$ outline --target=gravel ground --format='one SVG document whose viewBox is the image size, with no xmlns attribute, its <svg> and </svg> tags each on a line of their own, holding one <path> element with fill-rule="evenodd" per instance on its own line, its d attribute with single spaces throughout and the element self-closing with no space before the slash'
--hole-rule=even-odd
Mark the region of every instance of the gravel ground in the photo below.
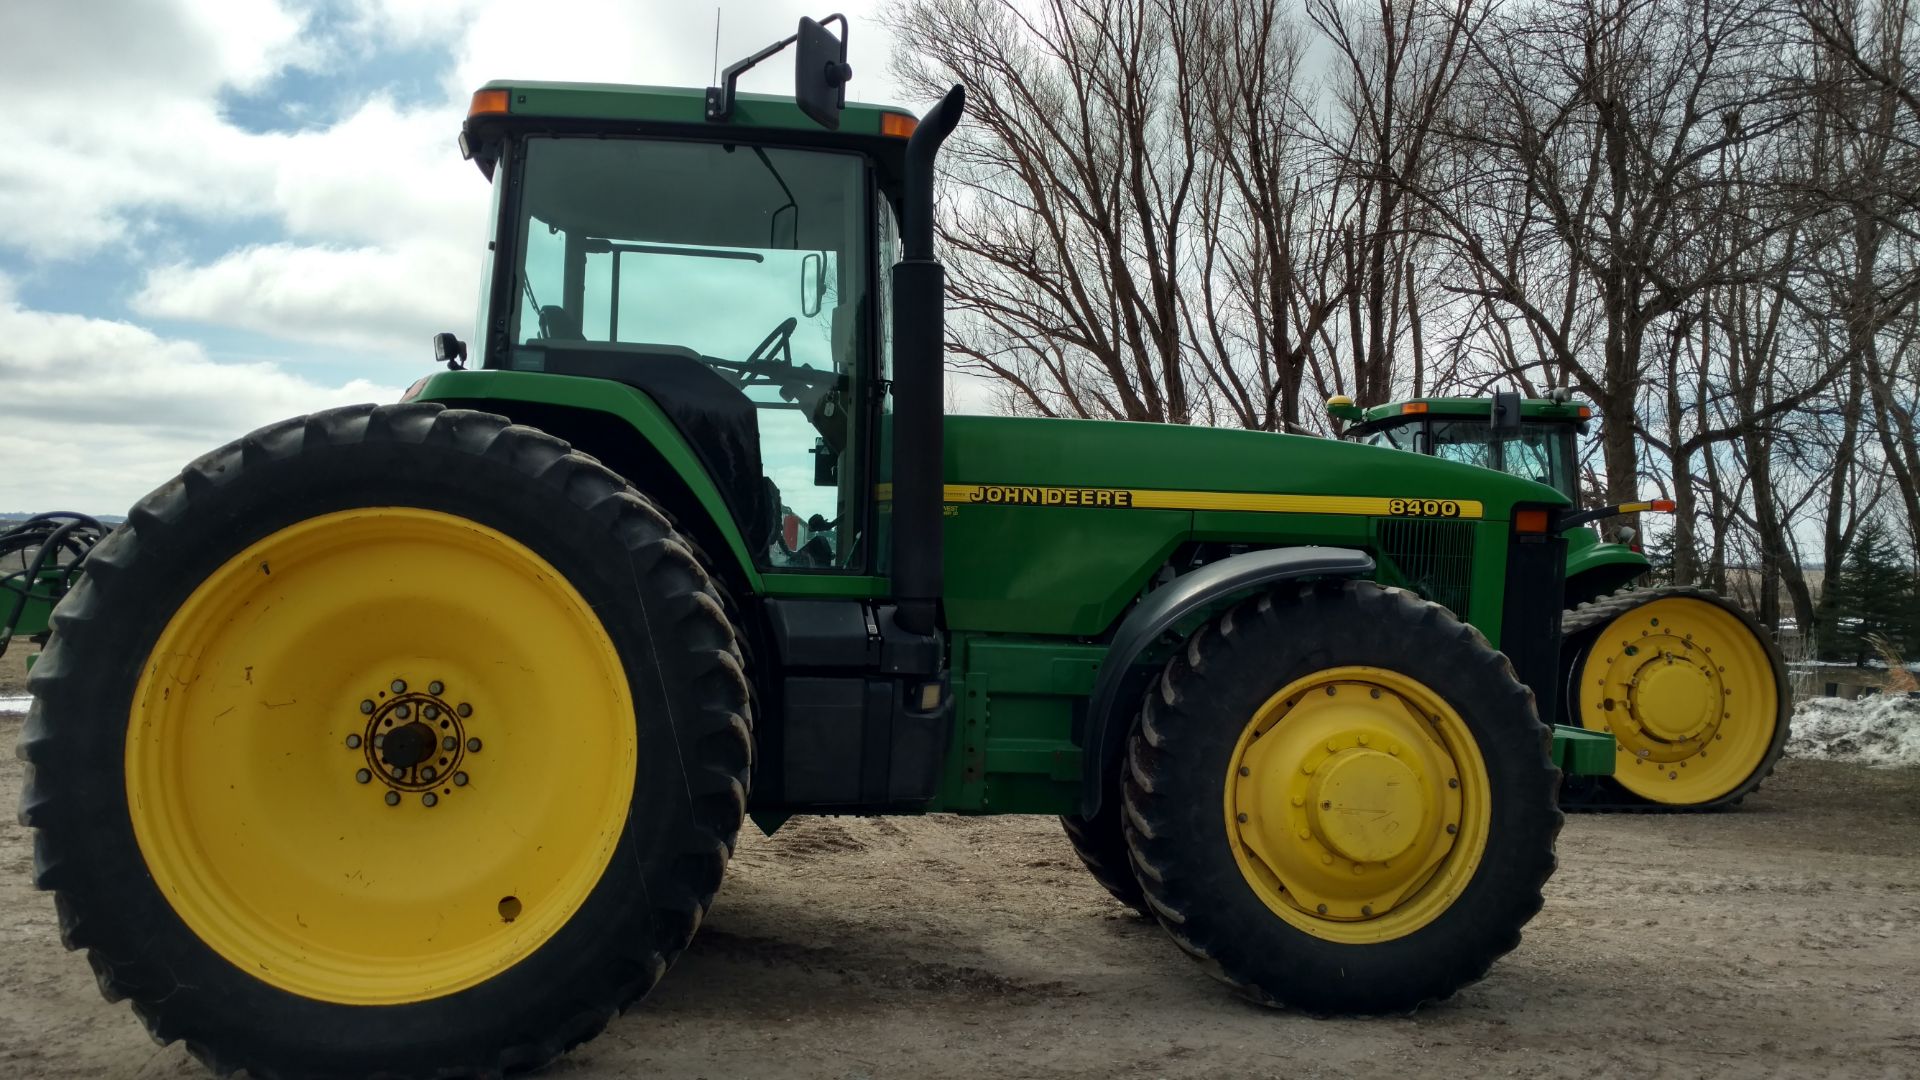
<svg viewBox="0 0 1920 1080">
<path fill-rule="evenodd" d="M 1110 902 L 1077 864 L 1054 821 L 1038 819 L 797 819 L 773 838 L 745 834 L 726 886 L 692 948 L 647 1003 L 546 1072 L 552 1077 L 734 1077 L 779 1078 L 1400 1076 L 1418 1070 L 1447 1076 L 1920 1076 L 1920 771 L 1792 760 L 1739 812 L 1699 816 L 1583 816 L 1568 821 L 1546 909 L 1486 981 L 1409 1019 L 1319 1021 L 1242 1004 L 1188 961 L 1158 930 Z M 0 1077 L 203 1077 L 181 1047 L 154 1048 L 126 1007 L 102 1002 L 82 959 L 60 949 L 51 899 L 30 888 L 30 838 L 13 823 L 0 828 Z M 17 801 L 20 765 L 0 766 L 0 802 Z M 0 715 L 0 746 L 14 743 L 21 717 Z"/>
</svg>

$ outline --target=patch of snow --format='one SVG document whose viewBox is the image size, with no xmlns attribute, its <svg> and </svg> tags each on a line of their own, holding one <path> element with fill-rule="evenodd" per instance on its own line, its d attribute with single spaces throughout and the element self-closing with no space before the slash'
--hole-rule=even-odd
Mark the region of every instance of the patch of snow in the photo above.
<svg viewBox="0 0 1920 1080">
<path fill-rule="evenodd" d="M 0 696 L 0 714 L 16 713 L 23 714 L 27 712 L 32 698 L 28 696 Z"/>
<path fill-rule="evenodd" d="M 1795 709 L 1786 754 L 1793 757 L 1821 759 L 1885 767 L 1920 766 L 1920 699 L 1906 694 L 1881 693 L 1850 700 L 1834 698 L 1812 698 L 1801 702 Z"/>
</svg>

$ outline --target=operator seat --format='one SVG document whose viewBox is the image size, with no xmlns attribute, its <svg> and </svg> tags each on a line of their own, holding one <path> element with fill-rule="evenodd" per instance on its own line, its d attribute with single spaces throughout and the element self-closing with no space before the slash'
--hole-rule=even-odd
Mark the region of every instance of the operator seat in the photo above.
<svg viewBox="0 0 1920 1080">
<path fill-rule="evenodd" d="M 755 406 L 743 391 L 709 365 L 694 350 L 668 344 L 587 341 L 555 335 L 544 340 L 537 339 L 515 349 L 515 368 L 614 381 L 642 391 L 661 408 L 701 461 L 735 518 L 750 549 L 757 555 L 765 553 L 778 525 L 779 496 L 770 495 L 764 473 Z M 566 325 L 555 319 L 551 328 L 564 334 Z M 543 329 L 550 325 L 545 309 L 540 313 Z"/>
</svg>

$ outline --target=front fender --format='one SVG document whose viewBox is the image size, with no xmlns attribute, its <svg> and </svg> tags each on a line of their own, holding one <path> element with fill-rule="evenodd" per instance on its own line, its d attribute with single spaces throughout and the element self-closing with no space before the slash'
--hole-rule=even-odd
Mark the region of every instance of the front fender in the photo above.
<svg viewBox="0 0 1920 1080">
<path fill-rule="evenodd" d="M 1137 666 L 1150 646 L 1184 619 L 1201 610 L 1277 582 L 1312 577 L 1368 577 L 1376 569 L 1372 558 L 1360 550 L 1326 547 L 1288 547 L 1248 552 L 1205 565 L 1147 594 L 1121 621 L 1095 679 L 1084 726 L 1082 815 L 1090 819 L 1099 813 L 1105 794 L 1105 781 L 1118 767 L 1132 713 L 1127 687 L 1138 682 Z"/>
</svg>

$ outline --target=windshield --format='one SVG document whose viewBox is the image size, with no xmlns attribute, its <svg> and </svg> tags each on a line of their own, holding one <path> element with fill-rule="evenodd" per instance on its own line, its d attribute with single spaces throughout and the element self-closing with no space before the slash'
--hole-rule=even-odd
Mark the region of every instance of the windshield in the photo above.
<svg viewBox="0 0 1920 1080">
<path fill-rule="evenodd" d="M 1566 423 L 1523 423 L 1517 432 L 1505 432 L 1496 437 L 1487 421 L 1475 419 L 1451 420 L 1434 419 L 1429 426 L 1433 454 L 1443 458 L 1494 469 L 1555 488 L 1572 499 L 1577 499 L 1574 478 L 1573 429 Z"/>
<path fill-rule="evenodd" d="M 648 392 L 676 423 L 715 478 L 763 565 L 810 568 L 850 566 L 857 553 L 862 504 L 854 497 L 866 457 L 856 402 L 863 401 L 870 231 L 865 162 L 858 155 L 716 143 L 626 139 L 533 138 L 527 144 L 518 242 L 520 261 L 506 367 L 626 381 Z"/>
<path fill-rule="evenodd" d="M 1440 458 L 1504 472 L 1551 486 L 1577 502 L 1575 436 L 1573 425 L 1563 422 L 1526 422 L 1515 432 L 1506 432 L 1496 436 L 1487 420 L 1476 418 L 1441 418 L 1416 415 L 1394 422 L 1374 422 L 1355 435 L 1357 441 L 1436 456 Z"/>
</svg>

